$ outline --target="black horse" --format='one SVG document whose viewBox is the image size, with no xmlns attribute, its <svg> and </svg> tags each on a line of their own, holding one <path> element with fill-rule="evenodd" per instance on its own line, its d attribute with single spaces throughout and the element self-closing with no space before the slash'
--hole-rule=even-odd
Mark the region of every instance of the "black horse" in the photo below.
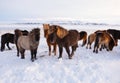
<svg viewBox="0 0 120 83">
<path fill-rule="evenodd" d="M 119 45 L 118 44 L 118 39 L 120 39 L 120 30 L 112 29 L 108 29 L 107 32 L 111 34 L 113 37 L 115 41 L 115 46 Z"/>
<path fill-rule="evenodd" d="M 9 45 L 9 43 L 15 44 L 14 43 L 14 34 L 10 33 L 6 33 L 2 35 L 1 36 L 1 51 L 4 51 L 5 49 L 5 43 L 6 45 L 10 51 L 11 49 Z"/>
</svg>

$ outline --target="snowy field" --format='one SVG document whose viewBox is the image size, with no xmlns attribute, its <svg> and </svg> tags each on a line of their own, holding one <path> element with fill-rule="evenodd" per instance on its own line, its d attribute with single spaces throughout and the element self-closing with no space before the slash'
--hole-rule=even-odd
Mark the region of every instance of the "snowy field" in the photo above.
<svg viewBox="0 0 120 83">
<path fill-rule="evenodd" d="M 40 41 L 40 42 L 37 55 L 37 60 L 33 62 L 31 62 L 30 57 L 30 51 L 26 51 L 25 53 L 26 57 L 24 60 L 19 57 L 16 56 L 16 48 L 14 44 L 10 44 L 10 47 L 12 47 L 12 50 L 8 50 L 8 48 L 4 49 L 6 50 L 2 52 L 0 52 L 0 83 L 120 83 L 120 40 L 118 46 L 113 48 L 113 51 L 109 52 L 105 51 L 107 50 L 99 51 L 99 53 L 97 54 L 93 53 L 93 46 L 92 44 L 92 49 L 86 49 L 86 46 L 82 47 L 81 46 L 82 42 L 80 40 L 79 45 L 79 47 L 78 47 L 72 60 L 69 60 L 67 54 L 65 50 L 63 52 L 63 56 L 61 60 L 57 59 L 59 53 L 57 49 L 57 56 L 54 56 L 54 54 L 51 56 L 48 55 L 48 48 L 46 43 L 46 39 L 42 36 L 44 35 L 42 26 L 41 24 L 31 25 L 20 25 L 10 24 L 6 25 L 2 24 L 0 26 L 0 35 L 5 33 L 7 32 L 14 33 L 14 29 L 18 28 L 19 29 L 26 29 L 29 31 L 35 27 L 37 27 L 41 28 Z M 115 29 L 119 29 L 120 31 L 120 26 L 104 25 L 60 25 L 67 29 L 76 29 L 79 31 L 87 31 L 88 35 L 89 34 L 97 30 L 109 29 L 110 28 Z"/>
</svg>

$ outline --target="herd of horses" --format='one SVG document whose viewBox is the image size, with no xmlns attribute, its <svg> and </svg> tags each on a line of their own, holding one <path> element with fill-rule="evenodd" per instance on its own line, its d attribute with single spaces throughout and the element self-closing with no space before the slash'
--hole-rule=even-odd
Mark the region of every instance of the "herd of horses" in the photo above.
<svg viewBox="0 0 120 83">
<path fill-rule="evenodd" d="M 57 58 L 62 58 L 63 47 L 66 51 L 68 55 L 69 60 L 70 58 L 71 60 L 74 54 L 74 53 L 78 47 L 78 43 L 81 39 L 82 41 L 82 47 L 86 45 L 87 44 L 86 48 L 89 49 L 87 48 L 91 49 L 91 46 L 94 41 L 94 46 L 93 51 L 94 53 L 98 53 L 98 50 L 102 51 L 102 49 L 106 49 L 108 51 L 112 51 L 114 46 L 117 46 L 118 44 L 118 39 L 120 39 L 120 30 L 112 29 L 102 30 L 98 30 L 94 32 L 89 35 L 88 35 L 86 31 L 82 31 L 80 32 L 74 29 L 72 29 L 68 30 L 61 26 L 57 25 L 43 24 L 44 36 L 46 38 L 46 42 L 48 46 L 49 52 L 49 57 L 51 54 L 51 46 L 53 46 L 53 52 L 55 56 L 56 54 L 56 50 L 58 45 L 59 51 L 59 57 Z M 9 47 L 9 43 L 12 43 L 16 45 L 17 51 L 17 55 L 19 58 L 19 52 L 21 55 L 21 59 L 24 59 L 25 57 L 25 50 L 30 50 L 31 54 L 31 60 L 32 62 L 37 59 L 36 57 L 40 39 L 40 28 L 34 28 L 29 32 L 26 30 L 22 30 L 16 29 L 14 30 L 14 34 L 10 33 L 6 33 L 2 35 L 1 36 L 1 51 L 4 51 L 5 49 L 5 43 L 10 51 L 12 49 Z M 70 49 L 71 46 L 71 51 Z"/>
</svg>

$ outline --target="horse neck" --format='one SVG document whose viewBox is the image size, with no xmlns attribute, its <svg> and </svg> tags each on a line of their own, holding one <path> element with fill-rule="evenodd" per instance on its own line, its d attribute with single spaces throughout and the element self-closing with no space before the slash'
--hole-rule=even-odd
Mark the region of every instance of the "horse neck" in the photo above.
<svg viewBox="0 0 120 83">
<path fill-rule="evenodd" d="M 44 37 L 47 38 L 48 36 L 48 30 L 44 30 Z"/>
</svg>

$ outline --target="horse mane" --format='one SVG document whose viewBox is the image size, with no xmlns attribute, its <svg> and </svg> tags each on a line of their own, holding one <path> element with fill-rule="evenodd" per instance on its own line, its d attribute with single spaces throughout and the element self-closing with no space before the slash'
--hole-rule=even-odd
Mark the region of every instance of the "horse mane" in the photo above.
<svg viewBox="0 0 120 83">
<path fill-rule="evenodd" d="M 60 26 L 56 26 L 57 30 L 57 36 L 62 39 L 63 38 L 70 32 L 66 29 Z"/>
<path fill-rule="evenodd" d="M 31 29 L 33 30 L 29 32 L 31 33 L 40 33 L 40 28 L 35 28 L 33 29 Z"/>
<path fill-rule="evenodd" d="M 15 36 L 19 37 L 19 36 L 23 35 L 22 34 L 21 30 L 17 29 L 15 29 L 14 32 L 15 32 Z"/>
<path fill-rule="evenodd" d="M 40 29 L 38 28 L 34 28 L 34 30 L 33 28 L 31 32 L 30 30 L 29 36 L 32 40 L 34 37 L 36 41 L 39 41 L 40 37 Z"/>
</svg>

